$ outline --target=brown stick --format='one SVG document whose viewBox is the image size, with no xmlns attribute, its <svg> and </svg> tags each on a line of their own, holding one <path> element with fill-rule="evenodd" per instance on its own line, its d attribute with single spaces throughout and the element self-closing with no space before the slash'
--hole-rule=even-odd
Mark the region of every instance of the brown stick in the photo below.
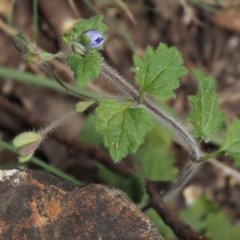
<svg viewBox="0 0 240 240">
<path fill-rule="evenodd" d="M 151 181 L 146 180 L 145 185 L 147 192 L 149 196 L 149 206 L 156 210 L 162 219 L 173 231 L 178 238 L 184 240 L 207 240 L 205 237 L 196 232 L 188 225 L 181 221 L 177 215 L 173 214 L 169 208 L 164 204 L 159 194 L 154 185 Z"/>
</svg>

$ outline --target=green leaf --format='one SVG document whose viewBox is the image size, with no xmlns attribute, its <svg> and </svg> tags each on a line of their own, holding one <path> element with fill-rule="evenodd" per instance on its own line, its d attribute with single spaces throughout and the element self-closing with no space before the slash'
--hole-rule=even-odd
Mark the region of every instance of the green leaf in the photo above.
<svg viewBox="0 0 240 240">
<path fill-rule="evenodd" d="M 220 240 L 231 239 L 229 238 L 228 238 L 231 232 L 232 228 L 230 221 L 227 217 L 225 213 L 220 210 L 220 211 L 215 213 L 209 214 L 207 218 L 204 223 L 207 227 L 206 236 L 210 239 L 216 239 Z"/>
<path fill-rule="evenodd" d="M 131 102 L 123 105 L 110 100 L 103 100 L 100 104 L 96 111 L 97 117 L 96 127 L 99 132 L 104 135 L 104 142 L 105 146 L 109 148 L 110 154 L 116 163 L 119 161 L 129 153 L 133 153 L 136 152 L 139 146 L 143 142 L 146 132 L 152 128 L 151 115 L 143 109 L 137 108 L 130 108 Z"/>
<path fill-rule="evenodd" d="M 142 57 L 134 56 L 134 60 L 135 66 L 133 70 L 136 74 L 136 79 L 139 84 L 141 88 L 140 91 L 141 95 L 146 92 L 152 94 L 156 97 L 161 100 L 165 100 L 170 97 L 175 97 L 174 91 L 179 85 L 178 79 L 187 73 L 187 71 L 182 65 L 183 62 L 180 53 L 176 47 L 172 47 L 168 48 L 165 44 L 160 44 L 158 48 L 154 51 L 151 47 L 148 47 L 146 51 Z"/>
<path fill-rule="evenodd" d="M 83 19 L 76 23 L 75 22 L 73 30 L 76 34 L 80 35 L 85 32 L 91 30 L 97 30 L 102 33 L 104 33 L 106 31 L 107 27 L 103 22 L 103 16 L 101 15 L 97 15 L 87 20 Z"/>
<path fill-rule="evenodd" d="M 102 135 L 101 135 L 96 131 L 95 126 L 96 119 L 94 114 L 90 114 L 85 118 L 82 131 L 79 133 L 78 138 L 84 141 L 92 144 L 95 146 L 102 147 L 103 145 L 103 139 Z"/>
<path fill-rule="evenodd" d="M 235 226 L 232 226 L 231 231 L 229 235 L 229 239 L 234 240 L 239 240 L 240 232 L 240 225 L 239 224 Z"/>
<path fill-rule="evenodd" d="M 200 196 L 195 203 L 191 205 L 186 209 L 182 210 L 180 213 L 180 217 L 196 231 L 199 232 L 204 232 L 204 235 L 209 239 L 225 240 L 228 239 L 235 240 L 239 239 L 239 234 L 237 238 L 235 234 L 239 233 L 238 227 L 231 224 L 229 219 L 226 215 L 220 208 L 217 204 L 210 201 L 204 196 Z"/>
<path fill-rule="evenodd" d="M 204 221 L 204 216 L 207 210 L 211 211 L 208 208 L 208 201 L 205 197 L 201 196 L 200 198 L 196 199 L 196 203 L 195 201 L 194 204 L 189 205 L 188 208 L 181 210 L 179 214 L 181 219 L 192 227 L 195 231 L 200 232 L 204 229 L 205 226 Z"/>
<path fill-rule="evenodd" d="M 71 54 L 66 57 L 66 60 L 68 64 L 74 73 L 74 77 L 78 84 L 78 86 L 82 87 L 86 85 L 86 83 L 90 80 L 96 79 L 98 76 L 101 70 L 101 66 L 102 60 L 100 56 L 97 52 L 93 52 L 88 54 L 84 57 L 82 57 L 76 54 Z"/>
<path fill-rule="evenodd" d="M 199 70 L 194 70 L 194 76 L 197 81 L 199 87 L 198 92 L 196 96 L 189 96 L 189 100 L 192 110 L 192 111 L 189 117 L 189 121 L 191 122 L 194 127 L 193 134 L 198 138 L 208 141 L 209 137 L 223 129 L 224 125 L 223 124 L 226 117 L 224 113 L 219 110 L 219 106 L 218 101 L 219 98 L 216 92 L 216 84 L 214 78 L 210 76 L 206 76 L 203 72 Z"/>
<path fill-rule="evenodd" d="M 145 138 L 147 143 L 157 146 L 161 145 L 162 146 L 165 148 L 169 147 L 172 143 L 173 139 L 173 135 L 172 131 L 161 123 L 156 121 L 157 120 L 153 120 L 154 127 L 153 127 L 151 131 L 147 133 L 146 138 Z"/>
<path fill-rule="evenodd" d="M 146 178 L 150 180 L 157 181 L 171 181 L 175 179 L 177 175 L 178 171 L 174 164 L 174 159 L 169 148 L 172 141 L 172 133 L 167 129 L 158 123 L 155 123 L 154 127 L 148 134 L 147 132 L 145 143 L 136 154 L 136 158 L 141 164 L 141 174 Z"/>
<path fill-rule="evenodd" d="M 225 152 L 227 156 L 229 156 L 235 159 L 236 163 L 236 165 L 240 166 L 240 122 L 239 120 L 235 120 L 230 124 L 228 125 L 226 134 L 225 134 L 223 143 L 219 150 Z"/>
<path fill-rule="evenodd" d="M 141 148 L 137 155 L 138 162 L 139 160 L 141 164 L 141 172 L 147 180 L 148 179 L 154 181 L 172 181 L 176 178 L 178 171 L 176 167 L 174 167 L 174 159 L 172 155 L 171 154 L 169 149 L 163 148 L 160 146 L 154 146 L 150 144 L 148 144 Z"/>
<path fill-rule="evenodd" d="M 171 228 L 165 224 L 159 215 L 155 210 L 150 208 L 147 212 L 145 212 L 146 215 L 150 220 L 156 226 L 159 231 L 159 233 L 165 238 L 163 239 L 172 240 L 177 240 L 177 239 L 174 234 Z"/>
<path fill-rule="evenodd" d="M 102 165 L 98 163 L 98 174 L 101 180 L 108 186 L 113 187 L 119 189 L 123 191 L 136 203 L 140 203 L 143 197 L 145 190 L 144 192 L 143 180 L 137 175 L 135 175 L 127 179 L 124 178 L 114 173 Z"/>
</svg>

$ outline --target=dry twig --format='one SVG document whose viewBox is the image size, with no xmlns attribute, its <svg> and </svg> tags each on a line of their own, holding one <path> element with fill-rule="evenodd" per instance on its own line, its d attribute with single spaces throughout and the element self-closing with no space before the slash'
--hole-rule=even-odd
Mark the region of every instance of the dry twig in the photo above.
<svg viewBox="0 0 240 240">
<path fill-rule="evenodd" d="M 162 219 L 173 231 L 178 238 L 184 240 L 208 240 L 203 236 L 194 231 L 191 227 L 180 220 L 177 215 L 173 214 L 171 210 L 164 204 L 159 194 L 154 185 L 151 181 L 146 180 L 145 184 L 146 190 L 149 196 L 149 201 L 150 207 L 151 207 L 156 210 Z"/>
</svg>

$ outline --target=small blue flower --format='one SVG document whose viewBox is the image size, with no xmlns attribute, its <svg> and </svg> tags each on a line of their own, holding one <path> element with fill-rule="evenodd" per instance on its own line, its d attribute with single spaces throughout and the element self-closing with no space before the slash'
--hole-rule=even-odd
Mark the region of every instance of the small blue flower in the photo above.
<svg viewBox="0 0 240 240">
<path fill-rule="evenodd" d="M 86 35 L 88 38 L 89 36 L 90 42 L 88 46 L 90 48 L 96 48 L 102 45 L 104 41 L 104 39 L 101 33 L 95 30 L 91 30 L 86 32 L 82 35 Z"/>
</svg>

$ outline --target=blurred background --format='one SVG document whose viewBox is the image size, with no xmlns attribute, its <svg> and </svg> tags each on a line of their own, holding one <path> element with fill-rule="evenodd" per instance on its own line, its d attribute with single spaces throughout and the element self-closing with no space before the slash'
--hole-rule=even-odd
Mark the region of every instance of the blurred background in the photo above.
<svg viewBox="0 0 240 240">
<path fill-rule="evenodd" d="M 164 103 L 164 108 L 171 109 L 171 114 L 176 117 L 190 130 L 186 120 L 190 110 L 187 97 L 197 92 L 196 84 L 191 75 L 193 69 L 198 68 L 216 78 L 221 109 L 227 113 L 228 120 L 232 121 L 240 116 L 240 1 L 234 0 L 119 0 L 9 0 L 0 0 L 0 165 L 4 168 L 12 168 L 19 166 L 16 155 L 7 144 L 20 132 L 44 127 L 70 110 L 78 100 L 66 94 L 38 65 L 26 63 L 21 55 L 12 45 L 12 38 L 20 29 L 28 39 L 40 49 L 52 53 L 68 50 L 61 40 L 63 32 L 69 31 L 77 20 L 89 18 L 101 13 L 108 28 L 108 37 L 102 56 L 125 77 L 134 82 L 134 74 L 129 70 L 133 65 L 133 54 L 142 55 L 148 45 L 156 48 L 161 42 L 178 48 L 181 53 L 186 67 L 189 71 L 188 75 L 180 79 L 181 85 L 176 92 L 177 97 Z M 40 171 L 52 171 L 47 167 L 41 168 L 38 160 L 85 183 L 100 183 L 119 188 L 127 193 L 139 207 L 144 207 L 148 201 L 142 183 L 145 178 L 161 183 L 175 180 L 186 164 L 189 155 L 170 132 L 157 123 L 155 129 L 146 136 L 147 140 L 136 155 L 127 157 L 120 166 L 138 173 L 137 177 L 124 174 L 118 172 L 108 158 L 101 160 L 100 153 L 105 153 L 102 137 L 94 130 L 94 107 L 85 113 L 75 117 L 58 129 L 59 138 L 50 136 L 36 153 L 37 160 L 23 166 Z M 225 156 L 205 164 L 187 186 L 168 205 L 197 231 L 204 234 L 210 239 L 240 239 L 240 174 L 237 168 L 232 166 L 233 161 Z M 106 81 L 100 78 L 90 84 L 83 90 L 107 95 L 117 93 L 116 89 Z M 145 208 L 145 212 L 156 225 L 166 239 L 176 239 L 170 229 L 163 222 L 154 210 Z M 68 83 L 73 83 L 73 76 L 63 60 L 55 60 L 50 63 L 50 68 L 55 71 Z M 201 147 L 206 152 L 212 151 L 223 141 L 220 135 Z M 77 139 L 78 144 L 70 148 L 72 139 Z M 65 141 L 59 141 L 62 137 Z"/>
</svg>

